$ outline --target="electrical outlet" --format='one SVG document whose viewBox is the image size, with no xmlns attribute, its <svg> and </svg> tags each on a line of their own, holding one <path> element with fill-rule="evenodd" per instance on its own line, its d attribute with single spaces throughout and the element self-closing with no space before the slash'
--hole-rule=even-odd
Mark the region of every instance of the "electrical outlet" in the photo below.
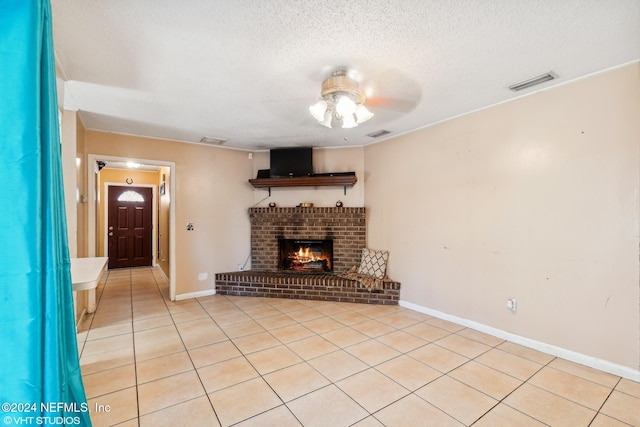
<svg viewBox="0 0 640 427">
<path fill-rule="evenodd" d="M 189 231 L 193 231 L 194 229 L 194 223 L 192 222 L 188 222 L 187 225 L 187 230 Z"/>
<path fill-rule="evenodd" d="M 243 271 L 244 269 L 244 265 L 242 264 L 238 264 L 238 269 L 239 271 Z"/>
<path fill-rule="evenodd" d="M 508 309 L 512 311 L 512 312 L 516 312 L 517 310 L 517 302 L 515 298 L 507 298 L 506 307 Z"/>
</svg>

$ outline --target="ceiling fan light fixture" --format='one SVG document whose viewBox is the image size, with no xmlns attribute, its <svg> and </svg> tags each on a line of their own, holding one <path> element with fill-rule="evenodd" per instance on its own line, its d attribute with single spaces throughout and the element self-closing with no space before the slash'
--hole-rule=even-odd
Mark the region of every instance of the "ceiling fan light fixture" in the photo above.
<svg viewBox="0 0 640 427">
<path fill-rule="evenodd" d="M 358 126 L 358 124 L 355 120 L 354 116 L 352 114 L 344 116 L 343 116 L 342 120 L 343 124 L 342 123 L 342 128 L 346 129 L 353 128 Z"/>
<path fill-rule="evenodd" d="M 325 114 L 327 110 L 327 102 L 323 99 L 316 101 L 316 104 L 313 105 L 309 107 L 310 112 L 315 119 L 320 122 L 323 122 L 325 118 Z"/>
<path fill-rule="evenodd" d="M 356 120 L 358 124 L 363 123 L 372 118 L 374 114 L 369 111 L 363 104 L 359 104 L 356 108 L 355 112 L 356 118 Z"/>
<path fill-rule="evenodd" d="M 323 98 L 309 108 L 311 114 L 321 125 L 331 128 L 331 123 L 334 117 L 337 121 L 342 121 L 342 128 L 352 128 L 370 119 L 373 115 L 364 105 L 366 98 L 359 88 L 357 81 L 347 75 L 347 70 L 336 70 L 322 84 L 321 97 Z"/>
<path fill-rule="evenodd" d="M 329 110 L 327 110 L 324 116 L 323 120 L 318 120 L 319 123 L 324 126 L 328 128 L 332 128 L 331 124 L 332 120 L 333 112 Z"/>
<path fill-rule="evenodd" d="M 345 95 L 339 95 L 336 104 L 335 109 L 338 116 L 346 117 L 347 116 L 353 116 L 357 108 L 355 102 Z"/>
</svg>

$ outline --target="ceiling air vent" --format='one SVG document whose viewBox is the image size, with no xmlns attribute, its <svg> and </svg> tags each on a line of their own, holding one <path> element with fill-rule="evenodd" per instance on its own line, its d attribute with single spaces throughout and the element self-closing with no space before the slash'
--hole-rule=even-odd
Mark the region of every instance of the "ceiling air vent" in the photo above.
<svg viewBox="0 0 640 427">
<path fill-rule="evenodd" d="M 226 139 L 217 138 L 211 137 L 207 137 L 205 136 L 199 141 L 204 144 L 215 145 L 223 145 L 226 141 Z"/>
<path fill-rule="evenodd" d="M 554 79 L 557 77 L 552 71 L 547 73 L 527 80 L 509 86 L 509 89 L 513 91 L 518 91 L 540 84 Z"/>
<path fill-rule="evenodd" d="M 391 133 L 390 131 L 386 130 L 381 130 L 368 134 L 366 135 L 373 138 L 377 138 Z"/>
</svg>

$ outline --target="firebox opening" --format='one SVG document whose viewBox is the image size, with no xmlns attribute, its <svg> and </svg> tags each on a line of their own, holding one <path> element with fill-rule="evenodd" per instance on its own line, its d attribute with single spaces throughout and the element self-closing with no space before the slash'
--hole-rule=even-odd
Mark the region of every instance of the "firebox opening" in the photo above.
<svg viewBox="0 0 640 427">
<path fill-rule="evenodd" d="M 286 270 L 316 272 L 331 272 L 333 269 L 333 240 L 310 240 L 288 239 L 279 239 L 279 259 L 278 268 L 281 270 Z"/>
</svg>

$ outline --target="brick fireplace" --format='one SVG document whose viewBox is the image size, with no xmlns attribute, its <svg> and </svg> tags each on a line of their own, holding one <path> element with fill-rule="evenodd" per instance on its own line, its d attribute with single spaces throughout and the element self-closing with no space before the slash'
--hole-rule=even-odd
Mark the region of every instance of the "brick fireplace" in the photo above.
<svg viewBox="0 0 640 427">
<path fill-rule="evenodd" d="M 251 263 L 253 271 L 277 271 L 279 267 L 279 240 L 284 239 L 317 240 L 333 240 L 333 273 L 341 273 L 360 263 L 361 252 L 366 244 L 366 216 L 364 207 L 316 207 L 308 208 L 284 207 L 282 208 L 253 208 L 249 210 L 251 225 Z"/>
<path fill-rule="evenodd" d="M 251 270 L 216 274 L 216 293 L 224 295 L 251 296 L 365 303 L 374 304 L 398 304 L 401 283 L 388 281 L 379 289 L 370 291 L 354 280 L 344 278 L 339 275 L 360 264 L 362 250 L 366 245 L 366 219 L 364 207 L 317 207 L 310 208 L 285 207 L 281 208 L 249 208 L 251 227 Z M 283 267 L 281 254 L 282 244 L 285 240 L 309 242 L 330 241 L 332 246 L 331 273 L 325 270 L 311 271 L 290 270 Z M 312 249 L 314 253 L 323 251 Z"/>
</svg>

